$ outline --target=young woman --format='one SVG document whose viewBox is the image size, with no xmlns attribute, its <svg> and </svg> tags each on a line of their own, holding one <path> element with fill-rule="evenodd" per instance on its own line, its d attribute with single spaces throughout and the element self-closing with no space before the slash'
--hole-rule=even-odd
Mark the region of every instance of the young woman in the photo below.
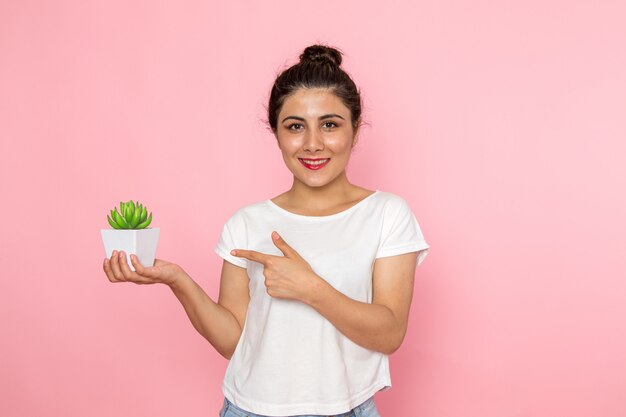
<svg viewBox="0 0 626 417">
<path fill-rule="evenodd" d="M 348 182 L 346 170 L 361 122 L 361 99 L 354 82 L 340 67 L 342 54 L 336 49 L 320 45 L 306 47 L 300 58 L 300 62 L 284 71 L 275 81 L 269 100 L 268 120 L 286 165 L 293 175 L 293 187 L 274 198 L 253 203 L 236 211 L 225 224 L 215 250 L 223 259 L 219 298 L 215 304 L 180 266 L 157 258 L 153 267 L 142 267 L 132 255 L 131 260 L 136 272 L 130 271 L 124 254 L 115 254 L 104 262 L 104 271 L 111 282 L 163 283 L 168 285 L 182 304 L 194 326 L 220 354 L 230 360 L 222 386 L 225 398 L 219 417 L 294 416 L 379 416 L 373 398 L 375 393 L 391 386 L 388 356 L 400 347 L 406 332 L 416 266 L 422 262 L 429 249 L 415 217 L 405 200 L 392 193 L 364 188 Z"/>
</svg>

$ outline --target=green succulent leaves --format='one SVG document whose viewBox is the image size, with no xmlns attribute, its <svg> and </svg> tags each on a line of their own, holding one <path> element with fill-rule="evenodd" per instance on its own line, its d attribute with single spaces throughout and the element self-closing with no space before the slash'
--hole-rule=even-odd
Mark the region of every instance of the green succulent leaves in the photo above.
<svg viewBox="0 0 626 417">
<path fill-rule="evenodd" d="M 116 229 L 144 229 L 152 222 L 152 212 L 147 216 L 147 208 L 138 203 L 136 203 L 131 200 L 125 202 L 120 202 L 120 208 L 119 212 L 116 206 L 107 217 L 109 224 Z"/>
</svg>

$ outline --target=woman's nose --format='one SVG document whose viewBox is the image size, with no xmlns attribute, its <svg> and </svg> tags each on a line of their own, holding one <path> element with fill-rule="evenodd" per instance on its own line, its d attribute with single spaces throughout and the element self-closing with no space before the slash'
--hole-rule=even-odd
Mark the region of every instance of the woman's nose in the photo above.
<svg viewBox="0 0 626 417">
<path fill-rule="evenodd" d="M 309 151 L 315 152 L 315 151 L 324 149 L 324 146 L 322 134 L 320 132 L 312 130 L 308 130 L 305 135 L 305 139 L 303 147 L 304 150 Z"/>
</svg>

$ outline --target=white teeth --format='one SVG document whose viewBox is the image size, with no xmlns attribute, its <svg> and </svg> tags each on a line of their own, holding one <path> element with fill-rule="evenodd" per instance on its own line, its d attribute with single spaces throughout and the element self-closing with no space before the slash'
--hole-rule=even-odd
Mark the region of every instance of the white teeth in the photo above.
<svg viewBox="0 0 626 417">
<path fill-rule="evenodd" d="M 319 165 L 327 162 L 328 160 L 329 159 L 320 160 L 316 161 L 303 159 L 303 161 L 310 165 Z"/>
</svg>

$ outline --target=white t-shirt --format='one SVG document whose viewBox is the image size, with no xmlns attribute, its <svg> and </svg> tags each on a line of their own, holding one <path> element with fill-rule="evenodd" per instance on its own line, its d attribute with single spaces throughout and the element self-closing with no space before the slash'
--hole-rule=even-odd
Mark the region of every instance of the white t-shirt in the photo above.
<svg viewBox="0 0 626 417">
<path fill-rule="evenodd" d="M 262 264 L 230 255 L 231 249 L 247 249 L 280 256 L 284 254 L 272 243 L 271 234 L 274 230 L 311 265 L 315 273 L 345 295 L 358 301 L 372 303 L 372 274 L 375 259 L 418 251 L 418 266 L 427 254 L 429 246 L 426 242 L 416 219 L 406 201 L 394 194 L 378 190 L 341 213 L 324 216 L 303 216 L 283 209 L 268 199 L 240 208 L 229 218 L 214 249 L 223 259 L 248 270 L 250 301 L 242 334 L 227 368 L 222 387 L 224 396 L 237 406 L 253 413 L 270 416 L 313 414 L 335 415 L 349 411 L 381 390 L 391 387 L 388 355 L 361 347 L 339 332 L 335 326 L 310 306 L 299 301 L 271 297 L 266 291 Z"/>
</svg>

